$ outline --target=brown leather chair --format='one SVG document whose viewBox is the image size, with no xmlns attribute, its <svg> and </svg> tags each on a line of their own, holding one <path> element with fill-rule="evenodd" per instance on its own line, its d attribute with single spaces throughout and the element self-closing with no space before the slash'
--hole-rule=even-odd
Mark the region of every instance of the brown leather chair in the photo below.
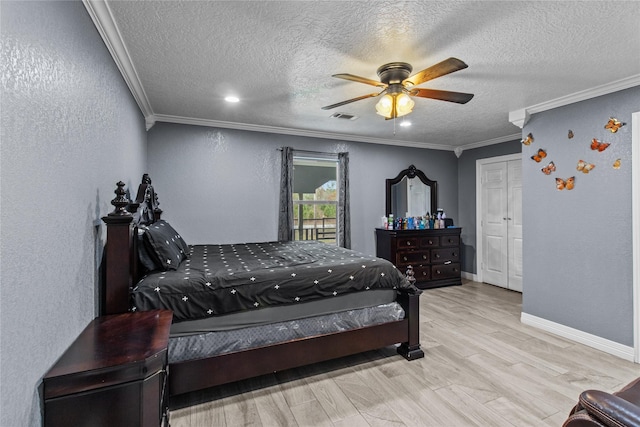
<svg viewBox="0 0 640 427">
<path fill-rule="evenodd" d="M 587 390 L 580 394 L 578 404 L 573 408 L 568 418 L 562 427 L 640 427 L 640 378 L 638 378 L 619 391 L 612 394 L 596 390 Z"/>
</svg>

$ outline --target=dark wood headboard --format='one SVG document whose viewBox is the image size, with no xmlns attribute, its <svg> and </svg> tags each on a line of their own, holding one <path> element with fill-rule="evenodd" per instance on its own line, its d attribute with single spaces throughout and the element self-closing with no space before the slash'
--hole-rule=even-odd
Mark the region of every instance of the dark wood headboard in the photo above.
<svg viewBox="0 0 640 427">
<path fill-rule="evenodd" d="M 135 201 L 130 201 L 126 196 L 125 185 L 121 180 L 116 184 L 115 197 L 111 202 L 115 210 L 102 218 L 107 227 L 107 240 L 105 248 L 105 279 L 102 296 L 101 311 L 102 315 L 124 313 L 129 311 L 129 295 L 133 284 L 140 278 L 141 270 L 138 259 L 137 248 L 137 226 L 152 224 L 160 219 L 162 211 L 159 207 L 158 199 L 148 174 L 144 174 L 138 189 Z"/>
</svg>

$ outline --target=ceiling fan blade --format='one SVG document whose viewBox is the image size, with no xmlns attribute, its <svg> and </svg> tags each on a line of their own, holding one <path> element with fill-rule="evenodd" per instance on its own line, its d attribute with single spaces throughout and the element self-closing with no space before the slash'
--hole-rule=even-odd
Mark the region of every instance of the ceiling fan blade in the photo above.
<svg viewBox="0 0 640 427">
<path fill-rule="evenodd" d="M 379 81 L 374 80 L 354 75 L 346 73 L 339 74 L 335 74 L 331 76 L 333 77 L 353 81 L 370 85 L 383 88 L 385 88 L 388 86 L 386 84 Z"/>
<path fill-rule="evenodd" d="M 474 96 L 474 94 L 429 89 L 421 89 L 413 89 L 410 91 L 410 95 L 420 97 L 427 98 L 464 104 L 470 101 Z"/>
<path fill-rule="evenodd" d="M 381 95 L 381 94 L 385 92 L 383 91 L 379 93 L 373 93 L 354 98 L 347 100 L 334 104 L 327 106 L 322 107 L 323 110 L 328 110 L 344 105 L 357 101 Z"/>
<path fill-rule="evenodd" d="M 441 62 L 423 70 L 407 78 L 402 82 L 406 86 L 416 86 L 425 82 L 468 67 L 468 65 L 459 59 L 451 57 Z"/>
</svg>

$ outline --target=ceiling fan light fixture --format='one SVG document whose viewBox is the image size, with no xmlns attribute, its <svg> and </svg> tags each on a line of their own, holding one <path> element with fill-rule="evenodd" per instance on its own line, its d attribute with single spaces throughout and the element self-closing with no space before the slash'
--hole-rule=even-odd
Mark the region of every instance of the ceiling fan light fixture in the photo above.
<svg viewBox="0 0 640 427">
<path fill-rule="evenodd" d="M 382 88 L 381 92 L 367 94 L 322 107 L 323 110 L 328 110 L 358 101 L 374 97 L 380 97 L 376 105 L 376 113 L 388 119 L 393 119 L 404 116 L 412 112 L 415 102 L 412 97 L 426 98 L 463 104 L 467 103 L 473 98 L 474 94 L 414 87 L 439 77 L 467 68 L 467 64 L 457 58 L 451 57 L 410 76 L 413 69 L 410 64 L 402 62 L 394 62 L 385 64 L 379 67 L 377 71 L 379 81 L 347 73 L 333 74 L 334 77 Z"/>
<path fill-rule="evenodd" d="M 225 99 L 226 102 L 233 103 L 237 103 L 239 102 L 239 98 L 235 96 L 226 96 Z"/>
<path fill-rule="evenodd" d="M 388 93 L 381 97 L 381 98 L 376 105 L 376 113 L 388 119 L 404 116 L 412 112 L 415 102 L 409 95 L 402 93 Z"/>
<path fill-rule="evenodd" d="M 385 94 L 381 98 L 376 105 L 376 113 L 387 118 L 391 118 L 393 109 L 394 101 L 393 96 L 389 94 Z"/>
<path fill-rule="evenodd" d="M 398 117 L 406 115 L 412 112 L 415 102 L 410 96 L 404 93 L 401 93 L 396 96 L 396 113 L 395 117 Z"/>
</svg>

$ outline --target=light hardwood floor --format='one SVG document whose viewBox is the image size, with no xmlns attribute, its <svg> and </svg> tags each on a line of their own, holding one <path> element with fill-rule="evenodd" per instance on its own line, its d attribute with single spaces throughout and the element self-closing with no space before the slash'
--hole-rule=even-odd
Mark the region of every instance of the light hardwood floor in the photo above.
<svg viewBox="0 0 640 427">
<path fill-rule="evenodd" d="M 303 426 L 334 426 L 345 427 L 374 426 L 561 426 L 582 390 L 593 388 L 612 392 L 640 375 L 640 366 L 520 323 L 521 294 L 485 284 L 467 281 L 463 285 L 424 291 L 421 300 L 421 342 L 426 358 L 410 362 L 397 355 L 393 347 L 223 386 L 173 398 L 170 420 L 172 427 Z"/>
</svg>

